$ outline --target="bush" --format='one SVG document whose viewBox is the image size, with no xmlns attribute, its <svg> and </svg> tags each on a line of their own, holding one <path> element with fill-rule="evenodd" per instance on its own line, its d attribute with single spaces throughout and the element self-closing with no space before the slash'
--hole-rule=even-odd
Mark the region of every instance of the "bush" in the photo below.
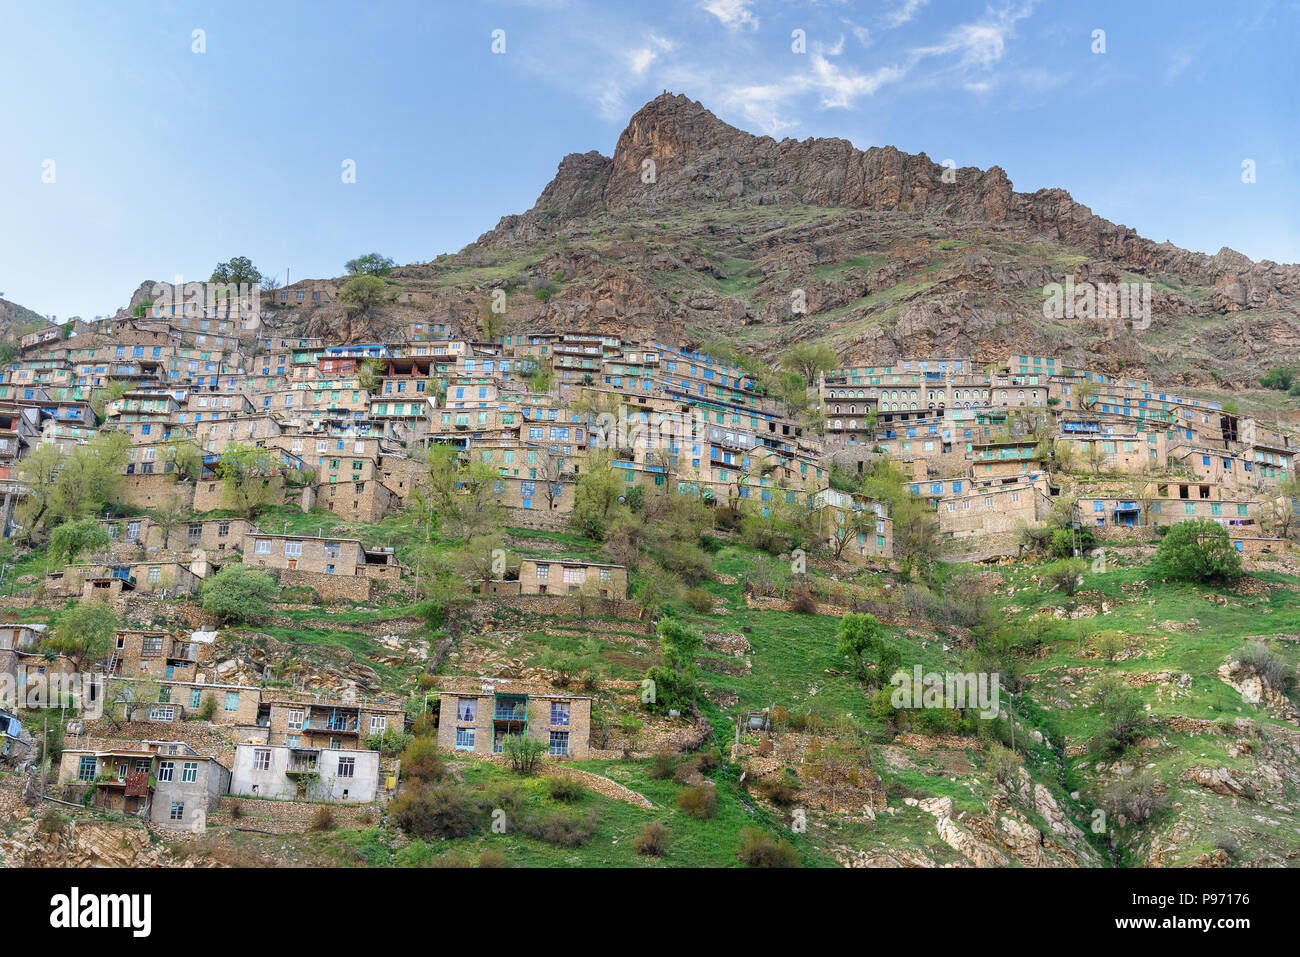
<svg viewBox="0 0 1300 957">
<path fill-rule="evenodd" d="M 437 746 L 435 738 L 431 737 L 415 737 L 401 754 L 401 767 L 406 776 L 421 781 L 436 781 L 442 777 L 445 769 L 443 757 Z"/>
<path fill-rule="evenodd" d="M 643 825 L 633 841 L 633 845 L 638 855 L 660 857 L 666 853 L 671 843 L 671 831 L 666 825 L 658 821 L 651 821 Z"/>
<path fill-rule="evenodd" d="M 1175 580 L 1203 583 L 1233 583 L 1243 575 L 1240 555 L 1233 546 L 1226 529 L 1211 519 L 1197 519 L 1180 522 L 1170 528 L 1161 541 L 1154 562 L 1165 577 Z"/>
<path fill-rule="evenodd" d="M 1248 643 L 1238 651 L 1236 657 L 1243 670 L 1258 677 L 1271 689 L 1284 693 L 1288 692 L 1296 683 L 1296 671 L 1277 658 L 1267 646 L 1257 643 Z"/>
<path fill-rule="evenodd" d="M 746 828 L 741 831 L 741 839 L 737 854 L 739 859 L 750 866 L 764 868 L 790 868 L 799 866 L 798 856 L 793 846 L 784 840 L 776 840 L 764 832 L 751 828 Z"/>
<path fill-rule="evenodd" d="M 478 867 L 484 869 L 495 869 L 508 868 L 510 865 L 504 852 L 499 849 L 486 849 L 481 852 L 478 861 Z"/>
<path fill-rule="evenodd" d="M 1150 718 L 1137 691 L 1117 678 L 1107 677 L 1098 683 L 1094 696 L 1095 706 L 1105 723 L 1092 740 L 1093 747 L 1112 756 L 1121 755 L 1145 733 L 1150 724 Z"/>
<path fill-rule="evenodd" d="M 586 792 L 586 788 L 575 779 L 567 775 L 560 775 L 551 778 L 549 782 L 549 792 L 552 799 L 569 803 L 581 800 Z"/>
<path fill-rule="evenodd" d="M 38 825 L 38 832 L 45 834 L 53 834 L 62 833 L 69 820 L 68 816 L 52 808 L 45 812 Z"/>
<path fill-rule="evenodd" d="M 265 613 L 269 602 L 276 597 L 277 585 L 270 575 L 249 569 L 239 565 L 227 566 L 205 581 L 202 587 L 202 608 L 224 625 L 246 621 L 251 617 Z"/>
<path fill-rule="evenodd" d="M 210 721 L 216 716 L 217 704 L 214 695 L 210 693 L 205 695 L 197 712 L 196 716 L 199 720 Z"/>
<path fill-rule="evenodd" d="M 1122 818 L 1125 824 L 1142 824 L 1154 814 L 1169 807 L 1171 802 L 1168 796 L 1160 789 L 1158 780 L 1147 769 L 1114 780 L 1104 787 L 1098 804 L 1112 817 Z"/>
<path fill-rule="evenodd" d="M 685 789 L 678 793 L 677 798 L 678 809 L 689 816 L 698 819 L 709 819 L 716 815 L 717 798 L 715 788 L 707 784 L 703 784 Z"/>
<path fill-rule="evenodd" d="M 241 819 L 243 816 L 243 812 L 242 805 L 237 801 L 232 801 L 229 810 L 232 821 Z"/>
<path fill-rule="evenodd" d="M 520 734 L 516 735 L 507 735 L 503 745 L 503 752 L 516 773 L 526 776 L 535 774 L 542 755 L 548 748 L 546 742 Z"/>
<path fill-rule="evenodd" d="M 411 790 L 410 786 L 391 803 L 390 812 L 394 821 L 402 830 L 421 838 L 452 838 L 465 836 L 478 831 L 480 815 L 473 802 L 454 785 L 422 783 L 417 789 Z"/>
<path fill-rule="evenodd" d="M 702 777 L 696 765 L 693 761 L 684 761 L 677 766 L 673 775 L 674 780 L 677 784 L 694 786 L 702 782 Z"/>
<path fill-rule="evenodd" d="M 1020 757 L 1013 751 L 999 744 L 994 743 L 990 748 L 986 761 L 986 767 L 993 775 L 996 781 L 1003 784 L 1009 783 L 1015 779 L 1022 764 Z"/>
<path fill-rule="evenodd" d="M 385 755 L 402 754 L 414 740 L 414 736 L 401 728 L 368 734 L 365 739 L 365 746 L 370 750 L 379 751 Z"/>
<path fill-rule="evenodd" d="M 787 808 L 792 806 L 798 801 L 799 787 L 790 781 L 784 773 L 778 776 L 760 779 L 757 785 L 758 792 L 770 802 L 782 808 Z"/>
<path fill-rule="evenodd" d="M 524 792 L 516 785 L 509 783 L 503 783 L 498 785 L 484 796 L 478 803 L 481 810 L 494 810 L 499 809 L 505 811 L 508 817 L 514 817 L 522 808 L 525 798 Z"/>
<path fill-rule="evenodd" d="M 1076 558 L 1067 558 L 1052 563 L 1043 570 L 1043 579 L 1045 583 L 1051 586 L 1067 597 L 1073 597 L 1077 592 L 1082 576 L 1088 567 L 1084 560 Z"/>
<path fill-rule="evenodd" d="M 317 808 L 312 817 L 309 826 L 309 831 L 320 832 L 334 829 L 335 823 L 332 809 L 328 806 L 322 806 Z"/>
<path fill-rule="evenodd" d="M 692 588 L 685 594 L 685 602 L 692 610 L 700 614 L 708 614 L 712 612 L 714 607 L 714 599 L 712 594 L 703 588 Z"/>
<path fill-rule="evenodd" d="M 811 615 L 817 613 L 818 604 L 810 586 L 804 583 L 793 585 L 790 591 L 791 610 L 797 613 Z"/>
<path fill-rule="evenodd" d="M 524 830 L 528 834 L 555 846 L 564 847 L 575 847 L 584 845 L 590 841 L 595 831 L 597 821 L 594 811 L 583 815 L 566 809 L 536 814 L 525 823 Z"/>
<path fill-rule="evenodd" d="M 657 780 L 663 780 L 673 777 L 676 767 L 676 757 L 671 751 L 661 750 L 654 755 L 649 773 L 651 778 Z"/>
</svg>

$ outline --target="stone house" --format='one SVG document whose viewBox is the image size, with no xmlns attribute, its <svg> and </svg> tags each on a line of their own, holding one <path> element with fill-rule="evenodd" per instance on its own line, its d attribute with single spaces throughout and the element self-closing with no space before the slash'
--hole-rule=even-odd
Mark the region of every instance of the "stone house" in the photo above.
<svg viewBox="0 0 1300 957">
<path fill-rule="evenodd" d="M 212 755 L 203 755 L 185 743 L 176 741 L 121 741 L 98 749 L 80 748 L 64 749 L 60 760 L 58 782 L 70 797 L 92 787 L 94 806 L 102 810 L 142 816 L 160 826 L 200 832 L 206 828 L 207 815 L 230 788 L 230 770 Z"/>
<path fill-rule="evenodd" d="M 523 734 L 545 743 L 551 758 L 586 758 L 590 748 L 591 697 L 562 693 L 541 683 L 500 679 L 450 678 L 441 682 L 437 739 L 439 747 L 450 750 L 467 751 L 482 755 L 503 754 L 506 736 Z"/>
<path fill-rule="evenodd" d="M 625 566 L 583 561 L 522 559 L 519 573 L 520 593 L 524 595 L 569 594 L 586 588 L 601 598 L 626 599 L 628 591 L 628 574 Z"/>
</svg>

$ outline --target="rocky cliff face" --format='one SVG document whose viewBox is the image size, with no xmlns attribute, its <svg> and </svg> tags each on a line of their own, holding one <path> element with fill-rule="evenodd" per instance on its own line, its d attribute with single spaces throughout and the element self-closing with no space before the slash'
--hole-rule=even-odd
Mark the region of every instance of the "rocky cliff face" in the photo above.
<svg viewBox="0 0 1300 957">
<path fill-rule="evenodd" d="M 595 152 L 568 155 L 532 210 L 522 216 L 508 217 L 479 241 L 486 244 L 533 241 L 571 221 L 605 208 L 679 208 L 690 203 L 742 201 L 758 205 L 799 203 L 814 206 L 910 213 L 918 217 L 1017 225 L 1101 258 L 1214 283 L 1237 308 L 1268 303 L 1272 296 L 1300 293 L 1300 267 L 1255 262 L 1227 248 L 1212 257 L 1144 239 L 1133 230 L 1098 217 L 1062 189 L 1044 189 L 1032 194 L 1016 193 L 1001 167 L 946 169 L 923 154 L 906 154 L 892 147 L 857 149 L 845 139 L 780 140 L 755 136 L 725 124 L 697 102 L 665 92 L 637 112 L 619 138 L 611 160 Z M 653 182 L 647 182 L 647 161 L 653 162 Z"/>
</svg>

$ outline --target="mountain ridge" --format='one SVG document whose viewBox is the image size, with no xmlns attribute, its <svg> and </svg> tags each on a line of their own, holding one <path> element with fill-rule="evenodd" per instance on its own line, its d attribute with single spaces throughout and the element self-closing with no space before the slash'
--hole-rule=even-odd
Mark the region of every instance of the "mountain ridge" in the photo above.
<svg viewBox="0 0 1300 957">
<path fill-rule="evenodd" d="M 1300 293 L 1300 265 L 1253 260 L 1226 246 L 1213 256 L 1144 238 L 1134 229 L 1105 219 L 1077 201 L 1064 188 L 1044 188 L 1031 193 L 1018 193 L 1000 166 L 948 168 L 933 162 L 925 153 L 909 154 L 890 146 L 858 149 L 842 138 L 775 139 L 746 132 L 723 122 L 697 101 L 665 92 L 636 111 L 619 137 L 612 158 L 593 151 L 565 155 L 534 207 L 522 214 L 508 215 L 476 241 L 483 246 L 541 239 L 549 224 L 586 216 L 602 205 L 652 206 L 683 200 L 756 199 L 758 204 L 799 201 L 818 206 L 929 214 L 962 220 L 1021 224 L 1054 232 L 1058 240 L 1115 261 L 1203 278 L 1245 274 L 1272 275 L 1290 293 Z M 655 161 L 655 184 L 641 182 L 643 160 Z M 703 167 L 723 159 L 712 172 Z M 664 185 L 664 190 L 641 188 Z"/>
</svg>

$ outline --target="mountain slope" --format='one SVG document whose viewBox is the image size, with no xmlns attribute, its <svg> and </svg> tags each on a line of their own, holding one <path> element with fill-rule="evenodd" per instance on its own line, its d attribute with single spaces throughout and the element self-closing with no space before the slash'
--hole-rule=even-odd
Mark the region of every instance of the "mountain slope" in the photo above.
<svg viewBox="0 0 1300 957">
<path fill-rule="evenodd" d="M 566 156 L 532 210 L 504 218 L 454 263 L 517 262 L 528 251 L 550 247 L 579 280 L 622 267 L 632 273 L 625 281 L 665 293 L 670 302 L 658 326 L 678 329 L 687 338 L 737 334 L 740 325 L 770 327 L 739 334 L 740 340 L 761 348 L 800 338 L 831 341 L 850 360 L 935 350 L 1001 355 L 1013 348 L 1065 354 L 1115 370 L 1134 366 L 1183 381 L 1241 386 L 1262 358 L 1300 352 L 1300 266 L 1253 261 L 1227 248 L 1212 257 L 1150 240 L 1095 215 L 1059 188 L 1017 194 L 1001 168 L 947 170 L 926 157 L 875 146 L 862 152 L 841 139 L 775 140 L 736 130 L 687 97 L 663 94 L 634 114 L 609 159 L 593 152 Z M 1102 320 L 1055 323 L 1042 319 L 1043 286 L 1070 276 L 1079 282 L 1152 282 L 1152 322 L 1150 330 Z M 789 305 L 793 289 L 805 291 L 809 313 L 797 315 Z M 566 291 L 551 301 L 556 314 L 567 310 Z M 570 312 L 580 320 L 592 318 L 578 301 Z"/>
</svg>

